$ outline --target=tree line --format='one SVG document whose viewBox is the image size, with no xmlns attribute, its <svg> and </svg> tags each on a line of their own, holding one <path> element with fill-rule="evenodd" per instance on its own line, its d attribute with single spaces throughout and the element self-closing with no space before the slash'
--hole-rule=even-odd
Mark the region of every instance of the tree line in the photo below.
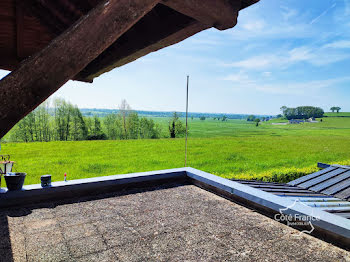
<svg viewBox="0 0 350 262">
<path fill-rule="evenodd" d="M 174 138 L 183 136 L 185 132 L 184 124 L 179 119 L 177 113 L 174 113 L 172 117 L 168 122 L 169 130 L 164 134 L 161 127 L 152 119 L 145 117 L 139 117 L 138 113 L 132 110 L 126 100 L 123 100 L 119 106 L 118 112 L 109 114 L 104 117 L 92 116 L 83 116 L 79 108 L 62 99 L 55 99 L 52 103 L 45 102 L 19 122 L 9 133 L 8 137 L 10 141 L 17 142 L 38 142 L 61 141 L 98 140 L 105 140 L 148 139 L 157 139 L 163 137 L 169 137 Z"/>
<path fill-rule="evenodd" d="M 284 106 L 280 108 L 285 118 L 289 120 L 294 119 L 301 119 L 318 118 L 322 118 L 324 115 L 324 111 L 323 109 L 319 107 L 307 106 L 301 106 L 294 108 L 289 108 L 285 106 Z"/>
</svg>

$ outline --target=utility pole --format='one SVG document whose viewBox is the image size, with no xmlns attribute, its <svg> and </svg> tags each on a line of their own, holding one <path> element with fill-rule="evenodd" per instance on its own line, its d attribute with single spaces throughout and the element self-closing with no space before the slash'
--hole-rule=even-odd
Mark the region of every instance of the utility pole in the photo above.
<svg viewBox="0 0 350 262">
<path fill-rule="evenodd" d="M 187 76 L 187 81 L 186 98 L 186 130 L 185 147 L 185 168 L 187 165 L 187 148 L 188 132 L 188 102 L 189 80 L 189 76 Z"/>
</svg>

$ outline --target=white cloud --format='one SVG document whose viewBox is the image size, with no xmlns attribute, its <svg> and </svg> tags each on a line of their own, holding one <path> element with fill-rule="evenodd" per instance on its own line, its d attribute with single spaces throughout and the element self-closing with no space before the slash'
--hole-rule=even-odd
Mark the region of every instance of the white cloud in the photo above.
<svg viewBox="0 0 350 262">
<path fill-rule="evenodd" d="M 273 72 L 265 71 L 267 72 L 263 72 L 262 75 L 265 77 L 271 77 L 272 73 Z"/>
<path fill-rule="evenodd" d="M 254 83 L 254 81 L 250 79 L 248 75 L 243 71 L 241 71 L 235 74 L 231 74 L 223 78 L 223 80 L 230 81 L 243 84 L 243 83 L 245 84 L 250 83 Z"/>
<path fill-rule="evenodd" d="M 299 63 L 304 62 L 308 63 L 314 66 L 323 66 L 345 60 L 350 58 L 350 54 L 346 53 L 338 52 L 332 52 L 323 48 L 313 48 L 310 46 L 302 46 L 288 50 L 280 50 L 273 54 L 268 54 L 260 55 L 252 57 L 231 63 L 222 63 L 222 66 L 239 68 L 249 70 L 259 70 L 273 68 L 287 68 L 292 65 Z"/>
<path fill-rule="evenodd" d="M 307 47 L 298 47 L 293 49 L 288 52 L 289 56 L 289 61 L 291 62 L 295 62 L 312 60 L 313 56 L 311 53 L 311 49 Z"/>
<path fill-rule="evenodd" d="M 331 79 L 319 80 L 300 82 L 287 82 L 285 81 L 281 83 L 266 83 L 266 79 L 260 82 L 258 78 L 249 78 L 247 74 L 241 72 L 236 75 L 230 75 L 224 78 L 225 80 L 235 82 L 235 89 L 247 90 L 248 89 L 264 93 L 276 95 L 301 95 L 303 96 L 308 95 L 312 95 L 316 93 L 322 92 L 322 89 L 327 88 L 346 81 L 350 81 L 350 77 L 346 77 Z"/>
<path fill-rule="evenodd" d="M 345 7 L 344 12 L 345 17 L 346 16 L 350 15 L 350 1 L 348 0 L 344 0 L 344 5 Z"/>
<path fill-rule="evenodd" d="M 239 61 L 223 65 L 230 67 L 235 67 L 247 69 L 261 69 L 265 68 L 270 67 L 278 63 L 278 57 L 274 55 L 267 55 L 269 54 L 265 55 L 253 57 Z"/>
<path fill-rule="evenodd" d="M 252 31 L 260 31 L 265 27 L 265 23 L 264 20 L 253 20 L 242 24 L 242 27 L 247 30 Z"/>
<path fill-rule="evenodd" d="M 281 6 L 282 12 L 282 16 L 284 20 L 288 20 L 293 17 L 294 17 L 298 14 L 297 10 L 289 8 L 285 6 Z"/>
<path fill-rule="evenodd" d="M 334 41 L 336 42 L 329 43 L 323 46 L 323 48 L 336 48 L 343 49 L 350 48 L 350 41 L 348 40 L 341 40 L 339 41 Z"/>
</svg>

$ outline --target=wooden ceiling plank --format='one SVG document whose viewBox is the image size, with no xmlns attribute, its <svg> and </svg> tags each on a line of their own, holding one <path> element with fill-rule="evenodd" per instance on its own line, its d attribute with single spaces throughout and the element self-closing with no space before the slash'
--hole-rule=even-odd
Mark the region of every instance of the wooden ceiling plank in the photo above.
<svg viewBox="0 0 350 262">
<path fill-rule="evenodd" d="M 152 9 L 160 0 L 105 0 L 78 21 L 60 36 L 55 39 L 44 49 L 23 62 L 18 69 L 14 71 L 0 81 L 0 139 L 19 121 L 38 106 L 70 79 L 76 75 L 93 60 L 128 30 L 141 18 Z"/>
<path fill-rule="evenodd" d="M 24 42 L 24 13 L 21 4 L 17 4 L 16 7 L 16 33 L 17 53 L 17 58 L 20 60 L 25 57 Z"/>
<path fill-rule="evenodd" d="M 161 3 L 183 14 L 191 17 L 202 23 L 215 28 L 222 30 L 228 29 L 234 27 L 237 23 L 238 12 L 242 7 L 241 0 L 236 0 L 232 1 L 228 0 L 163 0 Z"/>
</svg>

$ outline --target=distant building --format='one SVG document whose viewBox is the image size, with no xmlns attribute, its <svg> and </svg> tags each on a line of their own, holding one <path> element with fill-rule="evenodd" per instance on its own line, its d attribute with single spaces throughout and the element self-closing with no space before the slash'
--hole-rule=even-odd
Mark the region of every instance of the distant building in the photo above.
<svg viewBox="0 0 350 262">
<path fill-rule="evenodd" d="M 304 120 L 296 119 L 291 119 L 290 121 L 289 119 L 289 124 L 298 124 L 306 122 Z"/>
<path fill-rule="evenodd" d="M 307 121 L 311 123 L 315 123 L 319 122 L 315 120 L 316 119 L 312 117 L 307 120 Z"/>
</svg>

